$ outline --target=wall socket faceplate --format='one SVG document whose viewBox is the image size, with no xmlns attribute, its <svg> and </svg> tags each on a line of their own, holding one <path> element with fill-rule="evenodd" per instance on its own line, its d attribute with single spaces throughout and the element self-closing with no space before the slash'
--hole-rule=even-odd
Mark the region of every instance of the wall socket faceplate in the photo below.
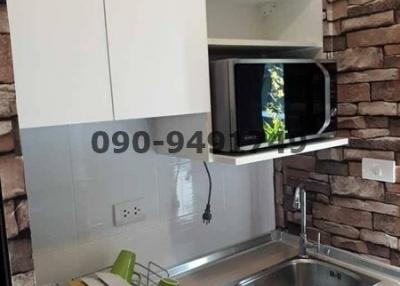
<svg viewBox="0 0 400 286">
<path fill-rule="evenodd" d="M 384 182 L 395 183 L 396 179 L 396 168 L 395 161 L 364 158 L 362 160 L 362 177 L 365 179 L 375 180 Z"/>
<path fill-rule="evenodd" d="M 114 223 L 115 226 L 119 226 L 136 222 L 145 220 L 146 216 L 145 212 L 143 208 L 143 199 L 138 199 L 136 200 L 128 201 L 120 203 L 113 205 L 113 209 Z"/>
</svg>

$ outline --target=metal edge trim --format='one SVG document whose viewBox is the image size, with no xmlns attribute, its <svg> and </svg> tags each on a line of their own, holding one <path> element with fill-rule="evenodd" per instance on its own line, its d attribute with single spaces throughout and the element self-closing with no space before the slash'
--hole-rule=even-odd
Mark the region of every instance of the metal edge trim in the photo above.
<svg viewBox="0 0 400 286">
<path fill-rule="evenodd" d="M 172 277 L 176 277 L 184 274 L 188 274 L 193 271 L 201 269 L 203 267 L 208 267 L 215 263 L 243 252 L 249 250 L 253 249 L 266 244 L 267 243 L 280 240 L 280 234 L 275 231 L 248 241 L 243 242 L 232 246 L 227 247 L 215 252 L 210 253 L 205 255 L 183 263 L 175 266 L 168 269 L 168 271 Z"/>
</svg>

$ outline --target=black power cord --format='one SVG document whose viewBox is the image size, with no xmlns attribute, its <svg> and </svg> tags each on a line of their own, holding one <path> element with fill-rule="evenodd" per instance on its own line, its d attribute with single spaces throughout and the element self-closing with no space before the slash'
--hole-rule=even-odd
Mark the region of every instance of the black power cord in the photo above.
<svg viewBox="0 0 400 286">
<path fill-rule="evenodd" d="M 211 209 L 211 205 L 212 187 L 212 180 L 210 172 L 206 162 L 203 162 L 205 169 L 206 170 L 209 182 L 209 188 L 208 199 L 206 207 L 202 216 L 203 222 L 203 223 L 207 225 L 211 222 L 212 218 Z"/>
</svg>

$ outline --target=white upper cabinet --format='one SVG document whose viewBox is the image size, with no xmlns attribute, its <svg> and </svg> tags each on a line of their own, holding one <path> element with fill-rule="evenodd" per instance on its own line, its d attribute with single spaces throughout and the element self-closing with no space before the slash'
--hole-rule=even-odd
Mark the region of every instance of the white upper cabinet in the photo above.
<svg viewBox="0 0 400 286">
<path fill-rule="evenodd" d="M 205 0 L 106 0 L 106 16 L 108 35 L 115 119 L 127 119 L 155 117 L 210 112 L 210 107 L 206 7 Z"/>
<path fill-rule="evenodd" d="M 22 128 L 111 120 L 113 119 L 113 112 L 107 52 L 107 44 L 103 0 L 36 0 L 32 1 L 20 0 L 10 0 L 8 4 L 12 41 L 19 121 Z"/>
</svg>

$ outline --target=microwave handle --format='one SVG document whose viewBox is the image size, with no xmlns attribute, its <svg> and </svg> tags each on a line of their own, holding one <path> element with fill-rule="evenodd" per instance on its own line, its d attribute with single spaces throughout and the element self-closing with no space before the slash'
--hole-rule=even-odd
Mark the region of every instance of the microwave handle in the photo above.
<svg viewBox="0 0 400 286">
<path fill-rule="evenodd" d="M 331 110 L 331 98 L 330 75 L 329 71 L 319 62 L 316 62 L 317 66 L 320 68 L 324 75 L 325 79 L 325 119 L 323 124 L 319 131 L 316 133 L 319 135 L 323 133 L 327 129 L 331 122 L 332 111 Z"/>
</svg>

